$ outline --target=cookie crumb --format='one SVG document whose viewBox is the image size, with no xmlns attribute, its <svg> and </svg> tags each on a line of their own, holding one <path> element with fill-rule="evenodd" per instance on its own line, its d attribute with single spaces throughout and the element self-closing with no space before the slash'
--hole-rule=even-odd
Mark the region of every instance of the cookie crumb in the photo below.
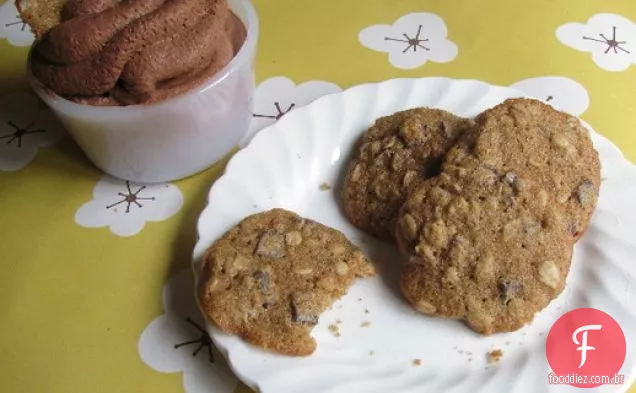
<svg viewBox="0 0 636 393">
<path fill-rule="evenodd" d="M 412 363 L 413 363 L 414 366 L 420 366 L 422 364 L 422 360 L 420 359 L 414 359 Z"/>
<path fill-rule="evenodd" d="M 495 349 L 495 350 L 488 352 L 487 356 L 488 358 L 489 363 L 496 363 L 500 361 L 503 356 L 503 351 L 499 349 Z"/>
<path fill-rule="evenodd" d="M 332 324 L 328 326 L 329 331 L 336 337 L 340 337 L 340 334 L 338 325 L 334 324 Z"/>
<path fill-rule="evenodd" d="M 368 327 L 372 324 L 371 323 L 370 321 L 363 321 L 360 326 L 364 328 L 367 327 Z"/>
<path fill-rule="evenodd" d="M 322 191 L 326 191 L 331 189 L 331 187 L 328 183 L 324 182 L 319 185 L 319 189 Z"/>
</svg>

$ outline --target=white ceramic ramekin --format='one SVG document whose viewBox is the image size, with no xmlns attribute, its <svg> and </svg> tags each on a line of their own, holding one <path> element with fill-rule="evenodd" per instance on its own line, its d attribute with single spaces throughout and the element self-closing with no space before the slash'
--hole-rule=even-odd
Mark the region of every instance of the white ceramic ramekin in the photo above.
<svg viewBox="0 0 636 393">
<path fill-rule="evenodd" d="M 208 82 L 189 92 L 155 104 L 118 107 L 102 107 L 77 104 L 54 94 L 28 72 L 32 88 L 51 109 L 92 162 L 105 173 L 126 180 L 145 183 L 164 182 L 184 178 L 204 170 L 223 157 L 246 136 L 251 119 L 251 106 L 254 87 L 254 62 L 259 30 L 257 14 L 249 0 L 227 0 L 230 7 L 243 22 L 247 30 L 247 37 L 242 47 L 234 58 Z"/>
</svg>

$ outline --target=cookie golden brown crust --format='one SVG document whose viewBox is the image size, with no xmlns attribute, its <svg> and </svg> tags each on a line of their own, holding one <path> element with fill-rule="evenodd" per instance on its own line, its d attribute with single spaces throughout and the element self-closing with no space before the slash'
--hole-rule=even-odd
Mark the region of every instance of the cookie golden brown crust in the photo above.
<svg viewBox="0 0 636 393">
<path fill-rule="evenodd" d="M 201 274 L 203 278 L 198 294 L 202 308 L 209 320 L 225 332 L 236 334 L 254 345 L 285 355 L 306 356 L 314 352 L 316 343 L 309 333 L 318 322 L 320 314 L 330 306 L 335 300 L 343 295 L 356 278 L 372 276 L 376 273 L 362 252 L 350 242 L 340 232 L 282 209 L 274 209 L 269 211 L 249 216 L 231 229 L 206 252 Z"/>
<path fill-rule="evenodd" d="M 501 171 L 520 171 L 530 174 L 538 180 L 539 186 L 551 192 L 556 202 L 563 205 L 568 219 L 566 229 L 574 239 L 580 238 L 586 229 L 597 203 L 600 185 L 600 160 L 587 131 L 576 117 L 563 113 L 540 101 L 531 99 L 509 99 L 503 103 L 480 114 L 477 119 L 478 125 L 462 137 L 455 147 L 450 150 L 445 160 L 445 166 L 463 166 L 468 161 L 476 159 L 482 164 Z"/>
<path fill-rule="evenodd" d="M 52 28 L 60 23 L 62 11 L 64 6 L 68 0 L 16 0 L 15 3 L 21 18 L 24 22 L 28 24 L 37 39 L 39 39 Z"/>
<path fill-rule="evenodd" d="M 401 279 L 402 292 L 408 301 L 419 311 L 428 315 L 463 319 L 471 329 L 482 334 L 514 331 L 533 320 L 534 314 L 542 309 L 563 290 L 570 265 L 572 245 L 571 240 L 564 230 L 564 216 L 547 191 L 540 188 L 531 176 L 513 172 L 501 173 L 483 166 L 459 168 L 424 182 L 407 200 L 401 210 L 396 228 L 396 235 L 401 251 L 408 256 Z"/>
<path fill-rule="evenodd" d="M 409 193 L 423 180 L 437 173 L 444 154 L 467 128 L 473 125 L 472 120 L 460 118 L 446 111 L 426 108 L 419 108 L 399 112 L 379 119 L 362 137 L 356 152 L 349 165 L 343 185 L 341 197 L 345 214 L 355 226 L 377 237 L 389 240 L 394 239 L 395 220 L 400 206 Z"/>
</svg>

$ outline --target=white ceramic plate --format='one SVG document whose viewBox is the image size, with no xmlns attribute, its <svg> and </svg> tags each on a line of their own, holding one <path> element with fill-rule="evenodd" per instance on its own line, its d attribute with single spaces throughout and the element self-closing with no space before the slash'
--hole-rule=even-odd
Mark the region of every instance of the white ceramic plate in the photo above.
<svg viewBox="0 0 636 393">
<path fill-rule="evenodd" d="M 248 147 L 236 154 L 209 193 L 209 202 L 198 222 L 199 239 L 194 252 L 195 264 L 208 246 L 247 215 L 276 207 L 282 207 L 341 230 L 380 265 L 379 277 L 360 281 L 330 310 L 324 313 L 313 333 L 318 343 L 318 350 L 308 358 L 283 357 L 264 352 L 210 326 L 209 331 L 220 351 L 226 355 L 233 370 L 249 386 L 264 393 L 313 392 L 348 393 L 527 392 L 580 391 L 568 386 L 548 385 L 549 366 L 545 354 L 545 340 L 551 325 L 565 312 L 578 307 L 596 307 L 612 315 L 624 329 L 629 348 L 622 372 L 628 381 L 624 386 L 608 385 L 592 390 L 598 392 L 626 392 L 636 370 L 636 292 L 630 288 L 636 281 L 636 170 L 608 140 L 592 131 L 593 141 L 601 156 L 603 181 L 597 210 L 587 233 L 576 246 L 574 259 L 566 290 L 542 312 L 538 314 L 532 324 L 517 332 L 486 337 L 478 336 L 460 322 L 426 317 L 413 311 L 403 300 L 396 288 L 399 255 L 394 247 L 376 240 L 355 229 L 339 211 L 337 188 L 344 165 L 357 138 L 378 117 L 411 107 L 426 106 L 444 109 L 462 116 L 472 116 L 509 98 L 524 95 L 514 90 L 477 81 L 425 78 L 392 80 L 381 83 L 357 86 L 342 93 L 327 96 L 293 112 L 257 135 Z M 485 355 L 495 347 L 504 350 L 504 356 L 498 365 L 489 366 Z M 327 328 L 337 320 L 342 320 L 338 339 Z M 325 182 L 336 187 L 328 191 L 320 190 L 319 185 Z M 419 368 L 413 365 L 413 359 L 422 359 Z M 366 321 L 372 323 L 367 327 L 360 326 Z"/>
</svg>

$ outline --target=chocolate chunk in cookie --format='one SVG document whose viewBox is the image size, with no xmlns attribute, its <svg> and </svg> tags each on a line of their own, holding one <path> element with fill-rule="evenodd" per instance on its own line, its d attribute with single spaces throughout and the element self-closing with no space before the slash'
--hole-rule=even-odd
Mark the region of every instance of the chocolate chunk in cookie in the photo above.
<svg viewBox="0 0 636 393">
<path fill-rule="evenodd" d="M 576 117 L 559 111 L 537 100 L 527 99 L 510 99 L 497 106 L 484 112 L 476 118 L 477 126 L 467 132 L 449 152 L 443 164 L 447 167 L 460 167 L 473 165 L 470 161 L 476 161 L 483 165 L 501 172 L 518 171 L 532 174 L 537 180 L 540 187 L 549 191 L 557 202 L 563 205 L 567 216 L 567 223 L 564 229 L 575 239 L 581 238 L 586 229 L 597 202 L 600 184 L 600 160 L 587 131 Z"/>
<path fill-rule="evenodd" d="M 282 209 L 275 209 L 247 217 L 211 246 L 206 252 L 201 274 L 203 278 L 198 294 L 201 306 L 208 319 L 223 331 L 236 334 L 257 346 L 286 355 L 305 356 L 313 353 L 317 344 L 310 334 L 311 330 L 318 322 L 321 313 L 346 291 L 356 278 L 375 275 L 374 270 L 364 255 L 340 232 Z"/>
<path fill-rule="evenodd" d="M 349 220 L 359 228 L 377 237 L 389 240 L 393 239 L 395 220 L 400 206 L 409 193 L 423 180 L 437 174 L 444 154 L 467 128 L 474 124 L 471 120 L 461 118 L 442 110 L 423 108 L 419 108 L 399 112 L 379 119 L 363 136 L 349 165 L 341 196 L 345 213 Z"/>
<path fill-rule="evenodd" d="M 536 312 L 540 311 L 563 290 L 571 261 L 572 239 L 564 230 L 566 215 L 532 176 L 517 172 L 501 172 L 482 165 L 456 169 L 424 182 L 410 195 L 401 210 L 396 227 L 396 236 L 401 250 L 408 258 L 401 280 L 402 291 L 414 308 L 427 315 L 462 319 L 475 331 L 484 334 L 513 331 L 532 321 Z"/>
</svg>

